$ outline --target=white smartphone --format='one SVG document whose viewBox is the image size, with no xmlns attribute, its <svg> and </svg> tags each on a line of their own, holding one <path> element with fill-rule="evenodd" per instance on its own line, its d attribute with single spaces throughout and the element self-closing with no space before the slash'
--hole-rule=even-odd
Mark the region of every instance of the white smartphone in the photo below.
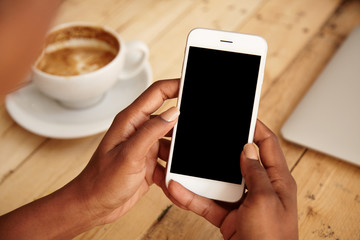
<svg viewBox="0 0 360 240">
<path fill-rule="evenodd" d="M 167 168 L 166 185 L 171 180 L 177 181 L 192 192 L 211 199 L 229 202 L 237 202 L 243 194 L 245 185 L 240 168 L 240 155 L 243 147 L 247 142 L 252 142 L 256 123 L 267 50 L 267 42 L 259 36 L 205 29 L 194 29 L 188 35 L 177 106 L 181 113 L 173 131 L 172 140 Z"/>
</svg>

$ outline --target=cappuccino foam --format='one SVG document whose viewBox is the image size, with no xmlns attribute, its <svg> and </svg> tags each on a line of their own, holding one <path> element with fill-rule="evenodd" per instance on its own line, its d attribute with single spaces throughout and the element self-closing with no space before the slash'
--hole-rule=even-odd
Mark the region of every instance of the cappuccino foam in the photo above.
<svg viewBox="0 0 360 240">
<path fill-rule="evenodd" d="M 82 26 L 75 26 L 56 31 L 47 36 L 44 50 L 41 56 L 38 60 L 35 66 L 38 69 L 49 74 L 61 76 L 72 76 L 84 74 L 98 70 L 111 62 L 116 56 L 120 48 L 118 41 L 114 36 L 102 28 Z"/>
<path fill-rule="evenodd" d="M 95 71 L 103 67 L 109 63 L 115 58 L 116 54 L 113 53 L 113 51 L 109 51 L 105 49 L 95 47 L 87 46 L 80 46 L 74 47 L 61 48 L 57 50 L 51 52 L 47 52 L 43 55 L 39 61 L 36 66 L 40 70 L 50 74 L 62 76 L 71 76 L 89 73 L 90 72 Z"/>
</svg>

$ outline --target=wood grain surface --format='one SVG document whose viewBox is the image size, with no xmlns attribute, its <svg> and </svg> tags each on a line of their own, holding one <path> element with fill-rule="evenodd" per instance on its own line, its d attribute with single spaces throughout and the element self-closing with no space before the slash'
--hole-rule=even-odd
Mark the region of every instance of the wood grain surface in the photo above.
<svg viewBox="0 0 360 240">
<path fill-rule="evenodd" d="M 261 35 L 267 40 L 269 48 L 258 118 L 264 122 L 278 135 L 290 169 L 297 182 L 298 188 L 299 239 L 360 239 L 360 168 L 342 161 L 288 142 L 281 138 L 280 128 L 351 30 L 360 23 L 360 1 L 354 0 L 345 1 L 339 0 L 200 0 L 131 0 L 66 0 L 62 5 L 52 25 L 73 21 L 89 21 L 108 26 L 116 30 L 125 41 L 136 40 L 143 40 L 150 48 L 150 61 L 154 80 L 180 77 L 186 38 L 189 31 L 197 27 L 213 28 Z M 41 137 L 25 130 L 13 121 L 6 110 L 2 99 L 0 105 L 0 215 L 56 190 L 72 179 L 84 168 L 101 139 L 104 133 L 79 139 L 61 140 Z M 222 239 L 220 231 L 199 216 L 176 207 L 166 198 L 158 187 L 152 186 L 150 190 L 134 208 L 122 218 L 114 223 L 98 227 L 80 235 L 75 239 L 136 239 L 151 240 L 174 239 L 205 240 Z M 160 112 L 175 104 L 174 100 L 165 102 Z"/>
</svg>

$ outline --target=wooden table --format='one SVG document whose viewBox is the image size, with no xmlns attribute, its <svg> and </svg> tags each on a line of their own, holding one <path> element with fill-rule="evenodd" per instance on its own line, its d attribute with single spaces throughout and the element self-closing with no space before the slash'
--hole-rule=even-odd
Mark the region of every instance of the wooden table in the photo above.
<svg viewBox="0 0 360 240">
<path fill-rule="evenodd" d="M 265 122 L 279 136 L 279 129 L 345 38 L 356 25 L 360 23 L 360 1 L 322 0 L 207 0 L 200 1 L 190 0 L 131 0 L 68 0 L 62 5 L 54 24 L 71 21 L 90 21 L 107 25 L 113 28 L 126 40 L 142 40 L 147 43 L 151 51 L 150 60 L 154 79 L 179 77 L 181 69 L 186 37 L 191 29 L 197 27 L 213 28 L 262 35 L 268 42 L 269 49 L 259 114 L 259 118 Z M 1 99 L 0 114 L 0 215 L 28 202 L 50 193 L 62 186 L 76 176 L 87 163 L 103 135 L 103 134 L 72 140 L 60 140 L 41 137 L 24 130 L 10 118 Z M 279 137 L 290 169 L 298 184 L 299 239 L 360 239 L 360 168 L 317 152 L 287 142 Z M 154 185 L 144 198 L 125 216 L 112 224 L 98 227 L 77 237 L 77 239 L 214 239 L 222 239 L 219 230 L 201 218 L 192 213 L 184 211 L 175 206 L 164 196 L 159 188 Z M 175 101 L 169 101 L 163 109 L 173 105 Z"/>
</svg>

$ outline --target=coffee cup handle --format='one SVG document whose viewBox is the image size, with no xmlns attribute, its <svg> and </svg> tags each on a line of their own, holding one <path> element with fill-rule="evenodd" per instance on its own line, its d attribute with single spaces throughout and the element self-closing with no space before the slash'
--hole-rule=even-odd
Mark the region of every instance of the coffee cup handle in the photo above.
<svg viewBox="0 0 360 240">
<path fill-rule="evenodd" d="M 131 41 L 125 43 L 125 58 L 124 65 L 119 75 L 119 79 L 121 80 L 125 80 L 135 76 L 144 68 L 144 65 L 148 58 L 149 54 L 149 50 L 147 46 L 144 42 L 140 41 Z"/>
</svg>

